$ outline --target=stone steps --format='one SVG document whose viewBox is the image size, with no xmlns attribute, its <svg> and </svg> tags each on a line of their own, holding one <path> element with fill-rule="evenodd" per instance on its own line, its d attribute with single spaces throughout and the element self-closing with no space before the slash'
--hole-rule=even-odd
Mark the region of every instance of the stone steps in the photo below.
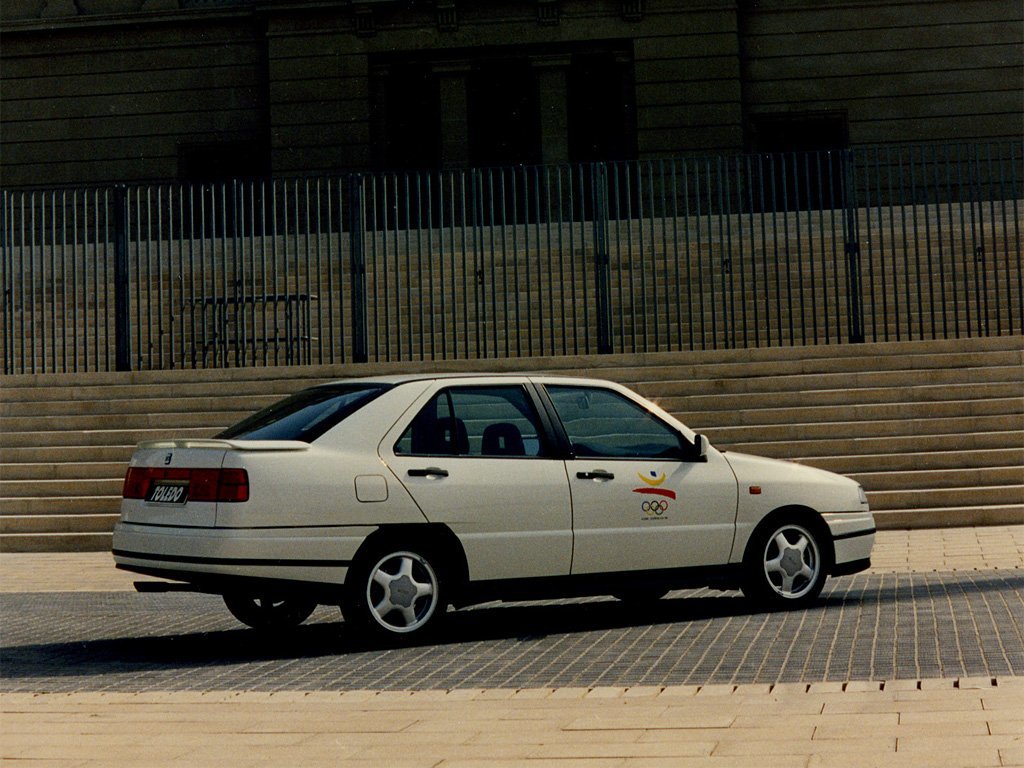
<svg viewBox="0 0 1024 768">
<path fill-rule="evenodd" d="M 0 463 L 0 483 L 23 480 L 36 481 L 98 479 L 115 477 L 124 470 L 124 461 L 100 461 L 86 462 L 66 461 L 61 463 L 49 462 L 30 463 L 16 461 L 12 463 Z"/>
<path fill-rule="evenodd" d="M 76 530 L 70 532 L 64 531 L 50 532 L 0 533 L 0 552 L 90 552 L 107 551 L 111 549 L 112 535 L 109 531 L 97 532 L 84 532 Z M 111 531 L 118 515 L 108 516 Z"/>
<path fill-rule="evenodd" d="M 975 506 L 994 506 L 1005 505 L 1024 510 L 1024 485 L 1018 484 L 1010 486 L 997 486 L 941 488 L 902 489 L 898 491 L 877 491 L 869 492 L 869 499 L 881 510 L 908 510 L 934 508 L 953 508 Z"/>
<path fill-rule="evenodd" d="M 256 409 L 306 386 L 336 378 L 422 371 L 530 371 L 590 375 L 619 381 L 654 399 L 721 448 L 801 461 L 854 477 L 866 487 L 880 527 L 1024 522 L 1024 336 L 975 339 L 598 356 L 574 356 L 279 368 L 189 369 L 60 375 L 33 374 L 4 377 L 0 419 L 0 548 L 7 552 L 106 547 L 116 518 L 126 462 L 136 441 L 170 437 L 208 437 Z"/>
<path fill-rule="evenodd" d="M 1014 382 L 1019 380 L 1019 365 L 995 365 L 990 367 L 958 365 L 958 367 L 925 369 L 846 372 L 808 372 L 787 375 L 771 374 L 730 378 L 708 378 L 704 391 L 725 394 L 759 394 L 767 388 L 766 378 L 772 378 L 771 390 L 789 392 L 822 389 L 833 390 L 837 389 L 856 390 L 863 388 L 956 385 L 964 382 L 965 370 L 973 371 L 972 381 L 987 383 L 1000 382 Z M 670 382 L 638 383 L 650 397 L 676 396 L 681 388 L 692 389 L 700 386 L 698 381 L 689 380 L 682 384 Z"/>
<path fill-rule="evenodd" d="M 811 462 L 815 457 L 898 455 L 925 452 L 945 452 L 954 447 L 961 451 L 1000 449 L 1019 445 L 1024 438 L 1024 432 L 1010 430 L 973 433 L 942 433 L 924 436 L 877 436 L 853 439 L 841 435 L 813 440 L 803 440 L 794 445 L 756 439 L 743 442 L 734 442 L 729 445 L 732 449 L 777 458 L 791 459 Z M 715 435 L 714 431 L 708 431 L 709 438 Z"/>
<path fill-rule="evenodd" d="M 163 430 L 173 429 L 181 425 L 181 414 L 174 412 L 143 413 L 42 416 L 9 417 L 4 420 L 6 428 L 11 431 L 7 434 L 26 433 L 44 433 L 67 432 L 80 433 L 92 431 Z M 235 411 L 224 411 L 206 412 L 198 410 L 189 412 L 189 426 L 194 427 L 205 427 L 216 428 L 239 420 L 252 412 L 252 408 Z"/>
<path fill-rule="evenodd" d="M 1024 505 L 986 505 L 982 506 L 967 505 L 952 507 L 940 507 L 900 510 L 890 510 L 886 512 L 882 522 L 882 527 L 890 529 L 911 529 L 921 527 L 921 520 L 928 520 L 928 527 L 957 527 L 967 525 L 976 526 L 997 525 L 1020 525 L 1024 519 Z"/>
<path fill-rule="evenodd" d="M 853 421 L 862 422 L 904 420 L 932 421 L 938 419 L 954 419 L 962 417 L 986 417 L 1024 414 L 1024 399 L 1011 397 L 981 399 L 846 405 L 808 405 L 779 408 L 754 408 L 686 411 L 676 407 L 671 408 L 682 420 L 695 428 L 718 428 L 738 426 L 777 425 L 802 425 L 810 423 L 824 423 L 833 424 Z M 666 407 L 665 402 L 659 400 L 659 405 Z"/>
<path fill-rule="evenodd" d="M 880 475 L 887 472 L 902 473 L 929 470 L 964 470 L 995 467 L 1024 467 L 1024 444 L 1016 448 L 1007 448 L 939 451 L 912 453 L 832 456 L 823 456 L 806 459 L 805 463 L 832 471 L 840 467 L 852 476 L 856 474 L 875 473 Z"/>
<path fill-rule="evenodd" d="M 873 404 L 888 406 L 898 401 L 910 405 L 940 401 L 945 398 L 953 402 L 966 404 L 976 400 L 1016 398 L 1021 386 L 1015 381 L 1002 382 L 890 387 L 862 387 L 857 390 L 858 403 L 853 407 L 860 408 Z M 817 406 L 837 406 L 849 407 L 850 394 L 848 389 L 803 390 L 759 393 L 758 404 L 765 409 Z M 743 409 L 749 405 L 749 395 L 745 393 L 732 394 L 690 395 L 659 397 L 659 404 L 676 412 L 697 412 L 710 413 Z"/>
<path fill-rule="evenodd" d="M 116 484 L 116 493 L 105 495 L 46 496 L 38 495 L 27 497 L 0 497 L 0 517 L 10 515 L 64 515 L 69 516 L 99 514 L 109 514 L 118 511 L 121 499 L 121 488 L 123 482 L 111 477 L 110 482 Z"/>
<path fill-rule="evenodd" d="M 13 480 L 3 477 L 0 481 L 0 510 L 4 503 L 16 499 L 31 499 L 36 497 L 77 499 L 83 497 L 117 496 L 122 491 L 122 482 L 112 472 L 105 477 L 99 478 L 49 479 L 31 479 Z"/>
<path fill-rule="evenodd" d="M 80 464 L 87 465 L 99 462 L 119 464 L 123 468 L 129 460 L 135 444 L 125 444 L 58 446 L 41 446 L 35 445 L 15 447 L 0 446 L 0 476 L 4 476 L 4 470 L 17 464 L 33 464 L 37 466 L 51 466 L 70 465 L 72 469 L 65 469 L 60 471 L 74 472 L 74 467 Z"/>
<path fill-rule="evenodd" d="M 18 448 L 39 446 L 56 447 L 73 447 L 94 446 L 98 447 L 117 446 L 133 446 L 140 441 L 160 439 L 168 436 L 168 428 L 156 428 L 152 429 L 97 429 L 85 431 L 61 430 L 45 432 L 36 431 L 4 432 L 5 448 Z M 196 438 L 211 437 L 220 429 L 208 428 L 181 427 L 172 430 L 174 435 L 183 438 Z"/>
<path fill-rule="evenodd" d="M 899 490 L 905 488 L 909 479 L 916 488 L 943 489 L 968 487 L 1024 485 L 1024 466 L 1019 464 L 1010 466 L 992 466 L 969 468 L 901 470 L 849 473 L 854 478 L 876 491 Z"/>
<path fill-rule="evenodd" d="M 708 428 L 707 433 L 716 435 L 718 442 L 730 444 L 739 441 L 747 441 L 756 435 L 759 439 L 771 442 L 787 443 L 797 449 L 801 443 L 825 439 L 840 434 L 849 440 L 896 437 L 919 437 L 936 435 L 961 434 L 975 429 L 990 433 L 1003 432 L 1019 434 L 1024 433 L 1024 414 L 944 418 L 925 418 L 857 421 L 849 418 L 840 422 L 796 423 L 779 424 L 775 423 L 717 427 Z"/>
<path fill-rule="evenodd" d="M 86 513 L 74 515 L 64 514 L 42 515 L 0 515 L 0 535 L 11 534 L 33 535 L 38 534 L 104 534 L 108 536 L 119 516 L 118 511 L 111 513 Z"/>
</svg>

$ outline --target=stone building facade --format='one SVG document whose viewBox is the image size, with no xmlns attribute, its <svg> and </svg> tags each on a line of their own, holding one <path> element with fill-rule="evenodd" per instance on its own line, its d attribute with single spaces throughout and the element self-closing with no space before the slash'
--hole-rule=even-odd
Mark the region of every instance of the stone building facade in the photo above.
<svg viewBox="0 0 1024 768">
<path fill-rule="evenodd" d="M 890 143 L 1001 139 L 1021 137 L 1024 118 L 1024 6 L 1015 0 L 323 0 L 5 0 L 0 11 L 0 176 L 5 187 L 318 174 L 374 169 L 418 169 L 663 157 L 678 154 L 815 149 Z"/>
</svg>

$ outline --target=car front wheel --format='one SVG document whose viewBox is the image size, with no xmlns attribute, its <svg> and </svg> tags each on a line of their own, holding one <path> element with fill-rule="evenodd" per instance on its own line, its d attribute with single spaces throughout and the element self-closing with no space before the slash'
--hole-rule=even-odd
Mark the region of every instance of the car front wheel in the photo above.
<svg viewBox="0 0 1024 768">
<path fill-rule="evenodd" d="M 445 610 L 441 580 L 434 564 L 424 555 L 405 549 L 389 549 L 383 553 L 366 559 L 362 565 L 357 565 L 350 577 L 352 583 L 346 585 L 346 598 L 342 608 L 346 621 L 379 636 L 398 638 L 424 635 L 435 626 Z"/>
<path fill-rule="evenodd" d="M 815 526 L 793 521 L 781 521 L 759 528 L 753 535 L 744 563 L 744 576 L 743 591 L 751 599 L 778 607 L 800 607 L 814 600 L 821 591 L 827 576 L 827 569 L 822 537 Z"/>
<path fill-rule="evenodd" d="M 248 626 L 260 630 L 287 630 L 302 624 L 313 612 L 317 606 L 316 602 L 302 597 L 265 594 L 232 594 L 223 595 L 225 604 L 234 617 Z"/>
</svg>

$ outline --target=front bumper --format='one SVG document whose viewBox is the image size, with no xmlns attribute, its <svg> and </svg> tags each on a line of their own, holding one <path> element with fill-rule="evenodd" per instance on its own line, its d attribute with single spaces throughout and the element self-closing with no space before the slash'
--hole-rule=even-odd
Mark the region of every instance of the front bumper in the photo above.
<svg viewBox="0 0 1024 768">
<path fill-rule="evenodd" d="M 864 570 L 870 566 L 870 556 L 872 551 L 876 533 L 875 523 L 871 512 L 866 509 L 853 512 L 828 513 L 823 516 L 832 536 L 834 552 L 832 575 L 845 575 Z"/>
</svg>

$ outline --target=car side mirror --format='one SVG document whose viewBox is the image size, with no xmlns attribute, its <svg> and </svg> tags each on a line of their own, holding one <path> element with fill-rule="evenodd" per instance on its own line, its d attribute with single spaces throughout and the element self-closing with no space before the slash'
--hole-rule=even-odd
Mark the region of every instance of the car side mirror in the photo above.
<svg viewBox="0 0 1024 768">
<path fill-rule="evenodd" d="M 708 461 L 709 442 L 706 436 L 702 434 L 696 434 L 692 443 L 683 439 L 688 447 L 686 460 L 697 463 L 704 463 Z"/>
</svg>

